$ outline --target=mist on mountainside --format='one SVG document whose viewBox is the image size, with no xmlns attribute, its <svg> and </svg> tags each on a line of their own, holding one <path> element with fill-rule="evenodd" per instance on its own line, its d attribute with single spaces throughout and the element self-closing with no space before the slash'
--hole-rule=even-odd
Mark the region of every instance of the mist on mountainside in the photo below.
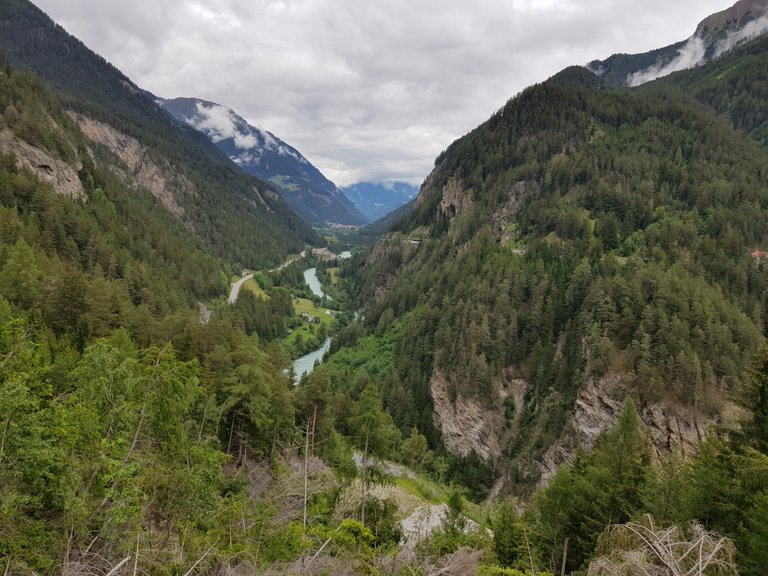
<svg viewBox="0 0 768 576">
<path fill-rule="evenodd" d="M 727 31 L 725 37 L 711 43 L 697 33 L 690 37 L 679 50 L 677 55 L 670 61 L 664 64 L 658 64 L 641 71 L 630 74 L 626 80 L 626 85 L 634 87 L 678 71 L 700 66 L 710 60 L 718 58 L 735 47 L 761 35 L 768 29 L 768 14 L 747 23 L 742 27 L 736 30 Z"/>
</svg>

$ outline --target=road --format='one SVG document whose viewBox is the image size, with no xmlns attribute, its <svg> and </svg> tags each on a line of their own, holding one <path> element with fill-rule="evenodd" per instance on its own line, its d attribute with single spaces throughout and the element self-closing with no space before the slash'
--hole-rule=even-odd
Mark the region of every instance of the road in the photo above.
<svg viewBox="0 0 768 576">
<path fill-rule="evenodd" d="M 228 298 L 228 304 L 232 305 L 232 304 L 236 303 L 241 286 L 250 279 L 254 277 L 255 272 L 251 272 L 240 279 L 231 285 L 230 294 Z M 293 262 L 305 256 L 306 254 L 306 249 L 297 256 L 296 255 L 288 257 L 285 262 L 274 268 L 269 270 L 269 272 L 275 272 L 283 269 Z"/>
<path fill-rule="evenodd" d="M 254 277 L 254 273 L 250 273 L 240 279 L 232 284 L 230 294 L 228 298 L 228 304 L 232 305 L 236 302 L 238 297 L 241 286 L 247 281 Z"/>
</svg>

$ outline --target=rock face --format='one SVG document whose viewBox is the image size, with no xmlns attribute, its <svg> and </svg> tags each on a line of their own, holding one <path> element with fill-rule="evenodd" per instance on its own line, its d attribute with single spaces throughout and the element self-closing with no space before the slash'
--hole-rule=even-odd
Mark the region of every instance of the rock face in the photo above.
<svg viewBox="0 0 768 576">
<path fill-rule="evenodd" d="M 372 270 L 383 270 L 376 275 L 374 298 L 380 298 L 386 295 L 393 287 L 399 274 L 405 269 L 405 265 L 415 253 L 417 245 L 407 239 L 399 231 L 385 236 L 376 243 L 366 262 L 366 267 Z"/>
<path fill-rule="evenodd" d="M 531 195 L 535 194 L 541 189 L 536 181 L 518 181 L 509 189 L 508 198 L 504 204 L 494 213 L 491 222 L 492 227 L 497 235 L 501 240 L 502 244 L 506 244 L 510 242 L 514 236 L 509 229 L 510 225 L 514 224 L 518 212 L 524 200 Z"/>
<path fill-rule="evenodd" d="M 424 504 L 416 509 L 399 523 L 402 535 L 400 544 L 408 551 L 414 551 L 418 544 L 426 540 L 437 530 L 444 526 L 452 514 L 449 508 L 445 503 L 436 505 Z M 462 531 L 467 534 L 475 532 L 482 529 L 478 523 L 462 515 Z M 484 529 L 490 537 L 492 534 L 489 529 Z"/>
<path fill-rule="evenodd" d="M 16 158 L 19 165 L 28 169 L 43 181 L 50 183 L 55 192 L 73 199 L 80 199 L 85 197 L 84 191 L 76 170 L 71 166 L 60 160 L 56 160 L 45 152 L 25 142 L 14 137 L 10 131 L 0 131 L 0 153 L 13 154 Z"/>
<path fill-rule="evenodd" d="M 434 403 L 434 424 L 442 434 L 444 444 L 451 453 L 467 456 L 474 451 L 484 462 L 493 462 L 501 455 L 502 433 L 504 427 L 502 401 L 501 395 L 495 399 L 480 401 L 475 398 L 470 398 L 459 395 L 452 399 L 451 386 L 440 369 L 436 367 L 430 380 L 431 395 Z M 494 407 L 489 409 L 489 403 Z"/>
<path fill-rule="evenodd" d="M 504 385 L 495 399 L 482 401 L 458 395 L 453 399 L 452 387 L 438 367 L 434 369 L 430 382 L 430 388 L 434 406 L 434 425 L 441 431 L 445 446 L 451 453 L 466 456 L 474 451 L 485 463 L 499 463 L 503 448 L 512 438 L 521 433 L 519 422 L 524 409 L 524 398 L 529 385 L 513 368 L 505 370 Z M 533 465 L 540 469 L 540 484 L 547 484 L 561 466 L 571 461 L 579 448 L 589 452 L 600 434 L 611 429 L 616 423 L 622 409 L 629 378 L 626 374 L 609 373 L 598 380 L 590 380 L 579 393 L 572 412 L 559 439 L 549 447 L 540 460 Z M 640 416 L 654 452 L 657 456 L 676 451 L 686 455 L 694 454 L 713 426 L 736 428 L 745 415 L 744 410 L 727 401 L 715 418 L 693 410 L 664 403 L 649 404 L 640 409 Z M 504 406 L 506 398 L 510 397 L 515 409 L 512 421 L 505 421 Z M 500 490 L 507 478 L 500 478 L 496 491 Z"/>
<path fill-rule="evenodd" d="M 172 189 L 191 194 L 195 192 L 191 182 L 182 176 L 174 174 L 170 168 L 164 171 L 150 158 L 146 150 L 137 140 L 122 133 L 108 125 L 78 114 L 71 114 L 72 118 L 76 121 L 85 135 L 91 140 L 107 147 L 124 163 L 127 169 L 126 173 L 121 174 L 125 179 L 147 190 L 160 201 L 169 212 L 180 218 L 184 216 L 184 210 L 177 202 Z"/>
<path fill-rule="evenodd" d="M 469 211 L 474 207 L 474 202 L 463 188 L 459 179 L 451 177 L 443 188 L 440 209 L 442 213 L 448 220 L 453 220 L 460 212 Z"/>
<path fill-rule="evenodd" d="M 574 410 L 559 440 L 548 449 L 541 463 L 541 483 L 547 483 L 561 465 L 570 461 L 579 447 L 587 451 L 592 448 L 599 434 L 610 429 L 615 425 L 623 404 L 623 386 L 627 376 L 610 372 L 598 380 L 590 380 L 578 394 Z M 744 412 L 732 403 L 726 403 L 717 418 L 711 417 L 685 409 L 661 403 L 655 403 L 641 408 L 640 415 L 656 456 L 675 451 L 688 455 L 694 453 L 713 425 L 735 428 L 744 416 Z"/>
<path fill-rule="evenodd" d="M 695 35 L 702 38 L 706 38 L 714 36 L 723 31 L 735 30 L 741 28 L 748 22 L 768 14 L 768 0 L 740 0 L 728 9 L 722 11 L 711 15 L 703 20 L 697 27 Z"/>
</svg>

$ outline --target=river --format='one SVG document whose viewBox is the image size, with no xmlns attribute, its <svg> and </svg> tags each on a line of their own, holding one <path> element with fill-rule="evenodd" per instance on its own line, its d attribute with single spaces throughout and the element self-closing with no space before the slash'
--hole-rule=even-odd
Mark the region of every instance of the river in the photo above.
<svg viewBox="0 0 768 576">
<path fill-rule="evenodd" d="M 329 336 L 325 341 L 321 347 L 295 360 L 293 364 L 296 385 L 300 380 L 301 376 L 305 373 L 309 373 L 313 370 L 315 362 L 321 359 L 330 346 L 331 340 Z M 316 273 L 317 271 L 315 267 L 304 270 L 304 278 L 312 293 L 321 298 L 325 296 Z"/>
<path fill-rule="evenodd" d="M 301 378 L 304 373 L 311 373 L 314 368 L 315 362 L 322 359 L 323 356 L 330 346 L 332 338 L 328 337 L 321 347 L 293 361 L 293 366 L 295 377 L 294 383 L 297 385 Z"/>
<path fill-rule="evenodd" d="M 315 267 L 304 270 L 304 278 L 312 293 L 321 298 L 325 297 L 325 293 L 323 292 L 322 287 L 317 277 L 316 269 Z"/>
</svg>

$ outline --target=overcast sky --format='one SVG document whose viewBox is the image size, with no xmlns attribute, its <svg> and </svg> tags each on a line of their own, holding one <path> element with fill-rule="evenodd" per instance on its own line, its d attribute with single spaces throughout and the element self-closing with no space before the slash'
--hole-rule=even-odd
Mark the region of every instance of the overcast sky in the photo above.
<svg viewBox="0 0 768 576">
<path fill-rule="evenodd" d="M 729 0 L 124 0 L 33 0 L 56 21 L 124 72 L 140 86 L 164 97 L 195 96 L 229 106 L 260 128 L 269 130 L 298 149 L 338 186 L 360 181 L 407 180 L 418 185 L 430 171 L 435 157 L 455 139 L 475 127 L 520 90 L 572 64 L 581 64 L 619 52 L 642 52 L 688 38 L 706 15 L 729 7 Z"/>
</svg>

